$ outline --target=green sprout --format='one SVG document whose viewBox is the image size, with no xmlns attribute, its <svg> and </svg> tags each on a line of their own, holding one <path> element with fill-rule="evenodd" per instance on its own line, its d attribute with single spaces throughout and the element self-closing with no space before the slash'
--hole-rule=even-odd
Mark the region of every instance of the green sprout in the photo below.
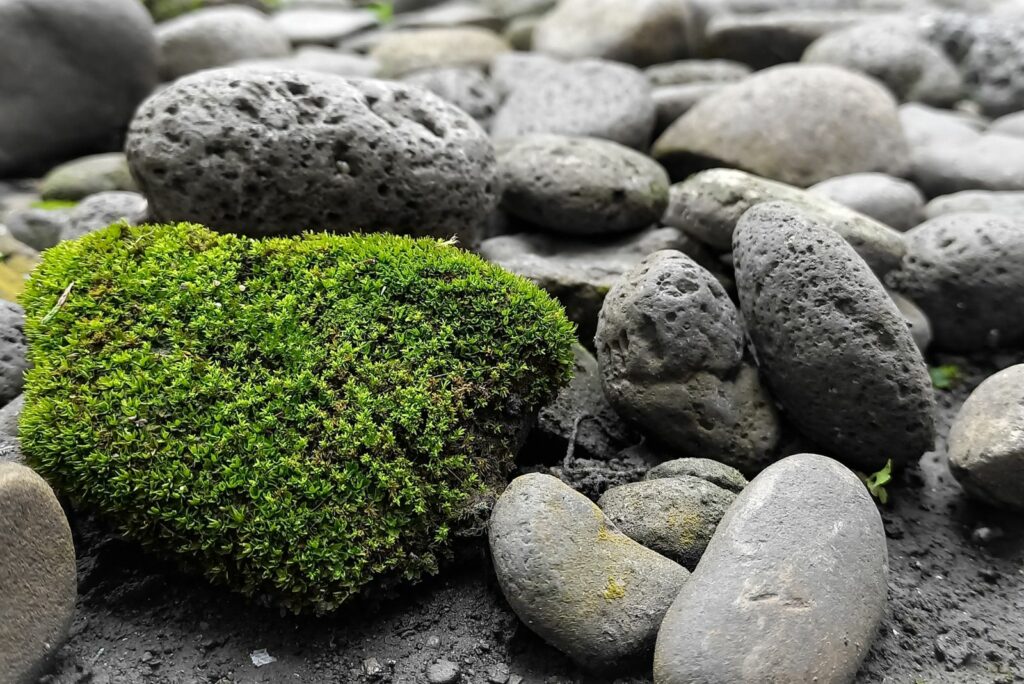
<svg viewBox="0 0 1024 684">
<path fill-rule="evenodd" d="M 367 8 L 375 14 L 379 23 L 383 24 L 387 24 L 393 21 L 394 17 L 394 7 L 393 2 L 374 2 L 367 5 Z"/>
<path fill-rule="evenodd" d="M 944 390 L 950 389 L 958 384 L 962 380 L 961 371 L 958 365 L 948 364 L 935 367 L 930 367 L 929 372 L 933 386 L 937 389 Z"/>
<path fill-rule="evenodd" d="M 882 504 L 886 504 L 888 500 L 888 494 L 884 486 L 892 481 L 892 460 L 888 459 L 884 467 L 880 470 L 870 475 L 865 475 L 858 472 L 857 474 L 865 484 L 870 494 Z"/>
</svg>

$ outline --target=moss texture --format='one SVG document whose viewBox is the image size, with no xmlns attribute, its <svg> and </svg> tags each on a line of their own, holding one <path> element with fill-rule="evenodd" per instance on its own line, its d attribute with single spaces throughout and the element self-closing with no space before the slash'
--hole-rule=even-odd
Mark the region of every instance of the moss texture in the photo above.
<svg viewBox="0 0 1024 684">
<path fill-rule="evenodd" d="M 411 580 L 436 570 L 469 507 L 505 483 L 524 420 L 571 376 L 573 330 L 556 301 L 527 281 L 442 242 L 381 234 L 344 236 L 317 234 L 262 241 L 216 233 L 195 225 L 129 227 L 117 225 L 48 250 L 23 295 L 31 361 L 20 431 L 23 448 L 31 464 L 77 504 L 98 511 L 130 537 L 178 557 L 210 578 L 247 594 L 270 595 L 292 609 L 332 610 L 353 595 L 384 582 Z"/>
</svg>

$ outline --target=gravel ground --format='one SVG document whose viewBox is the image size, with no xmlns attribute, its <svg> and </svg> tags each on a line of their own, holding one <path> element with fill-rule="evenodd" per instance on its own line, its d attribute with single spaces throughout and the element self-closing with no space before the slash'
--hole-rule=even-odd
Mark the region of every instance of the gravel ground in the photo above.
<svg viewBox="0 0 1024 684">
<path fill-rule="evenodd" d="M 176 571 L 108 533 L 93 521 L 72 514 L 79 560 L 79 607 L 69 641 L 60 652 L 46 683 L 186 684 L 200 682 L 391 682 L 400 683 L 441 682 L 531 684 L 599 683 L 607 681 L 581 671 L 519 624 L 499 592 L 482 549 L 442 577 L 382 602 L 360 604 L 329 618 L 297 618 L 259 607 Z M 1024 682 L 1024 527 L 1023 520 L 969 503 L 947 471 L 944 449 L 945 432 L 953 415 L 972 388 L 993 371 L 1024 359 L 1020 352 L 971 361 L 946 358 L 932 362 L 961 364 L 965 377 L 959 387 L 938 392 L 941 433 L 937 451 L 928 454 L 891 489 L 891 501 L 883 510 L 890 555 L 890 601 L 886 621 L 856 681 L 865 683 L 948 684 Z M 614 680 L 618 684 L 649 683 L 649 672 Z M 576 469 L 572 474 L 593 484 L 594 474 Z M 276 661 L 256 667 L 263 650 Z M 444 670 L 460 672 L 461 679 L 443 679 Z"/>
</svg>

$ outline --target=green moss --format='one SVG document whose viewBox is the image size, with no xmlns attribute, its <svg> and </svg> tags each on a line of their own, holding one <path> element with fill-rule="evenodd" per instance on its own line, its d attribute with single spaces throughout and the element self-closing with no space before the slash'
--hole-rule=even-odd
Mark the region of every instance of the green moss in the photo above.
<svg viewBox="0 0 1024 684">
<path fill-rule="evenodd" d="M 247 594 L 270 594 L 289 607 L 330 610 L 366 588 L 434 572 L 473 503 L 505 485 L 524 417 L 552 396 L 571 375 L 573 331 L 558 303 L 532 284 L 457 248 L 431 240 L 382 235 L 312 235 L 262 241 L 215 233 L 196 225 L 129 227 L 116 225 L 48 250 L 23 295 L 30 361 L 20 433 L 25 456 L 57 489 L 116 524 L 125 534 Z"/>
<path fill-rule="evenodd" d="M 41 209 L 47 211 L 68 209 L 76 206 L 78 202 L 65 200 L 38 200 L 30 204 L 31 208 Z"/>
</svg>

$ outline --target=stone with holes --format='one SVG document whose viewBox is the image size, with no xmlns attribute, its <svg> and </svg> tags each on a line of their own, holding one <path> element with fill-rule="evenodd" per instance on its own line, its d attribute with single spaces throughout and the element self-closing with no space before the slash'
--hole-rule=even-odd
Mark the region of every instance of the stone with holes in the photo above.
<svg viewBox="0 0 1024 684">
<path fill-rule="evenodd" d="M 24 374 L 28 367 L 26 359 L 26 342 L 24 334 L 24 311 L 20 305 L 0 299 L 0 403 L 11 401 L 21 393 L 24 382 Z"/>
<path fill-rule="evenodd" d="M 491 119 L 500 105 L 500 98 L 495 87 L 481 69 L 472 67 L 445 67 L 441 68 L 418 71 L 402 79 L 405 82 L 430 91 L 469 114 L 483 126 L 488 127 Z"/>
<path fill-rule="evenodd" d="M 815 454 L 798 454 L 770 466 L 745 488 L 721 521 L 698 566 L 673 603 L 659 630 L 654 660 L 655 684 L 691 684 L 695 682 L 728 682 L 738 684 L 760 684 L 768 682 L 852 682 L 885 614 L 888 567 L 885 536 L 881 518 L 868 492 L 856 475 L 835 461 Z"/>
<path fill-rule="evenodd" d="M 711 274 L 681 252 L 666 250 L 653 253 L 621 278 L 606 297 L 600 314 L 595 342 L 605 391 L 610 402 L 624 417 L 638 425 L 648 436 L 683 455 L 696 456 L 712 454 L 743 472 L 756 472 L 772 461 L 780 430 L 773 402 L 761 384 L 756 369 L 744 357 L 744 330 L 739 314 L 722 286 Z"/>
<path fill-rule="evenodd" d="M 934 436 L 933 414 L 934 400 L 927 368 L 899 311 L 869 267 L 841 237 L 796 205 L 780 201 L 758 204 L 743 215 L 734 234 L 734 260 L 740 304 L 759 363 L 775 396 L 797 428 L 831 455 L 861 470 L 875 471 L 891 459 L 899 466 L 910 462 L 932 447 Z"/>
<path fill-rule="evenodd" d="M 944 215 L 927 221 L 906 234 L 908 251 L 900 268 L 887 275 L 887 281 L 892 288 L 913 300 L 927 315 L 931 322 L 935 348 L 963 352 L 1001 346 L 1014 346 L 1024 341 L 1024 291 L 1024 223 L 1016 216 L 967 212 Z"/>
<path fill-rule="evenodd" d="M 531 630 L 584 666 L 595 669 L 620 668 L 648 661 L 662 616 L 690 573 L 678 564 L 624 536 L 591 500 L 549 475 L 537 473 L 517 477 L 495 503 L 489 526 L 489 542 L 498 583 L 514 611 Z"/>
<path fill-rule="evenodd" d="M 470 116 L 425 90 L 396 82 L 341 78 L 307 72 L 224 69 L 196 74 L 176 82 L 143 104 L 130 128 L 127 146 L 128 161 L 157 221 L 195 221 L 216 229 L 254 235 L 301 232 L 306 229 L 388 231 L 443 237 L 456 236 L 464 246 L 473 245 L 498 200 L 494 151 L 486 134 Z"/>
</svg>

